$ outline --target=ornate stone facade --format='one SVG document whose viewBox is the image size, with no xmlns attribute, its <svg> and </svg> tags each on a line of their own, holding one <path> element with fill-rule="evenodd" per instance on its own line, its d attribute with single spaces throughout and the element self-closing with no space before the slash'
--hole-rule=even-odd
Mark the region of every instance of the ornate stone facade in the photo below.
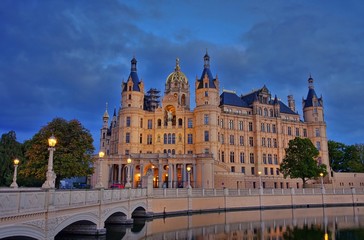
<svg viewBox="0 0 364 240">
<path fill-rule="evenodd" d="M 181 70 L 179 58 L 177 59 L 175 69 L 166 79 L 164 95 L 159 102 L 158 90 L 152 89 L 145 93 L 143 81 L 138 78 L 135 57 L 131 62 L 131 71 L 127 81 L 122 83 L 121 98 L 121 106 L 110 119 L 107 108 L 103 116 L 103 125 L 101 129 L 100 150 L 106 153 L 104 158 L 100 159 L 102 166 L 101 180 L 104 187 L 117 183 L 124 185 L 128 182 L 128 176 L 134 188 L 143 186 L 143 177 L 149 173 L 153 175 L 153 185 L 157 188 L 173 188 L 190 186 L 200 188 L 258 188 L 261 183 L 264 188 L 280 188 L 301 187 L 302 183 L 298 180 L 284 179 L 279 170 L 279 165 L 284 157 L 285 151 L 289 141 L 297 136 L 311 139 L 320 152 L 318 161 L 329 166 L 326 130 L 322 97 L 318 98 L 315 92 L 312 77 L 308 79 L 309 89 L 307 98 L 303 100 L 303 118 L 297 113 L 293 95 L 288 96 L 288 106 L 271 93 L 266 86 L 247 94 L 239 95 L 232 91 L 221 90 L 218 77 L 213 77 L 210 68 L 210 56 L 206 53 L 201 77 L 195 79 L 195 109 L 190 109 L 190 85 L 186 76 Z M 131 158 L 131 164 L 127 163 L 127 158 Z M 99 170 L 95 170 L 96 176 Z"/>
</svg>

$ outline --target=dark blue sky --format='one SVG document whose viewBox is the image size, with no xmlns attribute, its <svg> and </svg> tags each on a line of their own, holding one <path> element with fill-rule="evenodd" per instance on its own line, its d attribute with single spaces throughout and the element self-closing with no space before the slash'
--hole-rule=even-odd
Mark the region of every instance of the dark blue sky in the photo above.
<svg viewBox="0 0 364 240">
<path fill-rule="evenodd" d="M 264 85 L 287 104 L 287 95 L 293 94 L 296 101 L 296 107 L 302 116 L 302 97 L 307 98 L 307 80 L 311 72 L 314 81 L 316 93 L 323 96 L 328 139 L 350 144 L 364 143 L 364 106 L 362 98 L 364 91 L 364 1 L 318 0 L 236 1 L 85 1 L 63 1 L 1 0 L 0 5 L 0 107 L 0 134 L 15 130 L 19 141 L 29 139 L 53 118 L 78 119 L 93 135 L 97 149 L 99 142 L 99 131 L 106 102 L 109 102 L 109 114 L 120 105 L 120 83 L 128 77 L 130 70 L 130 61 L 134 55 L 138 61 L 138 73 L 145 83 L 146 89 L 156 87 L 163 92 L 165 79 L 174 70 L 176 57 L 180 59 L 181 68 L 188 78 L 193 92 L 195 78 L 201 74 L 203 67 L 203 57 L 207 48 L 211 59 L 211 69 L 214 75 L 218 75 L 221 88 L 234 90 L 239 94 L 245 94 Z"/>
</svg>

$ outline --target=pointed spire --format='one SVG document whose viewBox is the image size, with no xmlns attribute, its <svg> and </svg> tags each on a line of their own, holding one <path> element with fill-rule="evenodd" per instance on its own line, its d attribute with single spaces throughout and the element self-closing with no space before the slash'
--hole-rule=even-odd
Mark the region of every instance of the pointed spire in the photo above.
<svg viewBox="0 0 364 240">
<path fill-rule="evenodd" d="M 175 71 L 180 71 L 179 58 L 176 58 L 176 64 Z"/>
<path fill-rule="evenodd" d="M 136 67 L 137 61 L 135 57 L 135 55 L 131 61 L 131 72 L 137 72 L 137 68 Z"/>
<path fill-rule="evenodd" d="M 308 88 L 310 89 L 314 89 L 314 85 L 313 84 L 314 80 L 311 75 L 311 72 L 308 79 Z"/>
<path fill-rule="evenodd" d="M 116 116 L 116 107 L 114 107 L 114 111 L 113 116 Z"/>
<path fill-rule="evenodd" d="M 204 68 L 209 68 L 210 66 L 210 58 L 208 54 L 207 50 L 206 48 L 206 53 L 204 57 Z"/>
<path fill-rule="evenodd" d="M 108 109 L 108 104 L 106 101 L 106 108 L 104 113 L 103 118 L 107 118 L 108 120 L 109 117 L 107 109 Z"/>
</svg>

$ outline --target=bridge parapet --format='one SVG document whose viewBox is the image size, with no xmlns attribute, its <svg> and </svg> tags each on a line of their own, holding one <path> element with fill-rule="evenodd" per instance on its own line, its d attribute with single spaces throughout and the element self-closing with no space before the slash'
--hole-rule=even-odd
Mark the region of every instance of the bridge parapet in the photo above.
<svg viewBox="0 0 364 240">
<path fill-rule="evenodd" d="M 147 196 L 147 189 L 134 189 L 90 190 L 46 190 L 46 191 L 37 189 L 37 190 L 32 189 L 31 191 L 19 189 L 19 190 L 0 191 L 0 217 L 14 216 L 18 215 L 35 213 L 46 212 L 49 207 L 56 209 L 64 209 L 85 206 L 89 206 L 102 203 L 116 202 L 121 200 L 141 198 Z"/>
</svg>

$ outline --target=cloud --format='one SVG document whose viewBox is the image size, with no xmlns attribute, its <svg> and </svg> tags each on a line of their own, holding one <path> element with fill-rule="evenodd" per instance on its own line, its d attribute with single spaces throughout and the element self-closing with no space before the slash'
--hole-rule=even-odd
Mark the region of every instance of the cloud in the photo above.
<svg viewBox="0 0 364 240">
<path fill-rule="evenodd" d="M 131 59 L 134 55 L 138 61 L 138 74 L 144 81 L 147 89 L 155 86 L 163 92 L 166 77 L 174 70 L 176 57 L 180 58 L 181 69 L 189 79 L 193 98 L 195 76 L 200 77 L 203 67 L 203 59 L 206 49 L 210 53 L 212 74 L 218 75 L 221 88 L 231 89 L 243 94 L 266 84 L 272 93 L 285 101 L 288 94 L 293 94 L 296 100 L 296 108 L 300 110 L 300 100 L 307 95 L 307 79 L 310 73 L 314 77 L 317 94 L 323 93 L 329 138 L 348 143 L 362 141 L 364 125 L 361 120 L 364 109 L 358 98 L 363 91 L 362 79 L 364 68 L 364 21 L 361 15 L 364 6 L 358 0 L 347 3 L 339 1 L 322 2 L 310 1 L 242 1 L 225 3 L 215 2 L 185 1 L 172 4 L 168 1 L 145 1 L 137 2 L 107 1 L 90 1 L 87 5 L 82 2 L 56 1 L 0 1 L 0 35 L 1 43 L 0 66 L 0 106 L 3 111 L 0 116 L 1 132 L 15 130 L 22 140 L 29 138 L 54 117 L 77 118 L 91 131 L 97 145 L 101 123 L 101 117 L 105 109 L 105 103 L 109 102 L 109 113 L 120 104 L 120 84 L 129 76 Z"/>
</svg>

